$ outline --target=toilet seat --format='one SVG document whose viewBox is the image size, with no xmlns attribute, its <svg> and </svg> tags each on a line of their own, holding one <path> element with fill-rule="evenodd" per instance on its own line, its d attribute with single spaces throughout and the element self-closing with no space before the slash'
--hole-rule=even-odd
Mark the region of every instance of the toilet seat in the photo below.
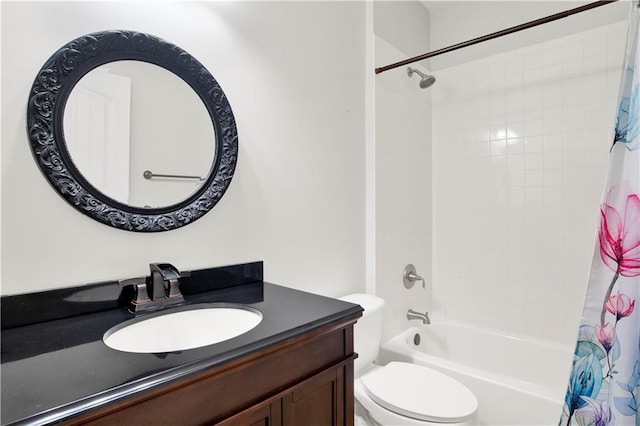
<svg viewBox="0 0 640 426">
<path fill-rule="evenodd" d="M 404 416 L 424 421 L 442 423 L 456 423 L 463 422 L 473 417 L 478 407 L 478 401 L 474 394 L 466 387 L 454 379 L 434 370 L 423 366 L 401 362 L 392 362 L 367 374 L 362 377 L 362 384 L 368 396 L 375 402 L 386 409 Z"/>
</svg>

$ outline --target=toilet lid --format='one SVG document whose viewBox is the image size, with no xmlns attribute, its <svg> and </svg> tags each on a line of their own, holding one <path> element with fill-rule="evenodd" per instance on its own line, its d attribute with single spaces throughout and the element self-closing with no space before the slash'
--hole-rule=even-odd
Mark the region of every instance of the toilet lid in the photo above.
<svg viewBox="0 0 640 426">
<path fill-rule="evenodd" d="M 461 422 L 471 418 L 477 410 L 478 402 L 474 394 L 465 386 L 452 378 L 434 370 L 423 366 L 401 362 L 392 362 L 362 377 L 362 382 L 370 398 L 383 407 L 389 410 L 405 416 L 421 420 L 446 423 Z"/>
</svg>

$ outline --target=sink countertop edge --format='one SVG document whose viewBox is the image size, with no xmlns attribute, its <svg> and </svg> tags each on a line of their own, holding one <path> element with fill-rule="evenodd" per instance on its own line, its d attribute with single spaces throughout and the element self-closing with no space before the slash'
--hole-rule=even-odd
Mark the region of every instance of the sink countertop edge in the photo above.
<svg viewBox="0 0 640 426">
<path fill-rule="evenodd" d="M 252 353 L 316 329 L 348 317 L 353 316 L 355 321 L 360 315 L 361 309 L 355 308 L 345 315 L 339 315 L 329 320 L 280 335 L 243 347 L 243 350 L 222 355 L 217 355 L 210 358 L 170 369 L 105 391 L 65 405 L 53 408 L 43 412 L 6 424 L 6 426 L 42 426 L 65 421 L 93 409 L 108 405 L 141 392 L 147 391 L 155 388 L 223 364 L 248 355 Z"/>
<path fill-rule="evenodd" d="M 70 419 L 89 410 L 108 405 L 127 397 L 155 388 L 240 358 L 244 357 L 268 347 L 341 320 L 351 321 L 355 322 L 363 310 L 357 305 L 351 305 L 346 302 L 341 302 L 342 309 L 334 308 L 328 309 L 326 314 L 317 316 L 314 320 L 289 328 L 284 328 L 273 334 L 264 334 L 257 340 L 240 346 L 234 347 L 224 352 L 217 352 L 213 349 L 210 355 L 203 355 L 200 359 L 188 361 L 182 364 L 144 375 L 138 378 L 134 378 L 122 384 L 79 398 L 73 399 L 66 403 L 22 416 L 17 418 L 2 420 L 2 424 L 19 425 L 23 424 L 36 425 L 62 421 Z M 310 302 L 322 300 L 329 300 L 330 298 L 270 284 L 264 283 L 271 290 Z M 270 310 L 276 309 L 271 305 Z M 272 304 L 278 303 L 273 300 Z"/>
</svg>

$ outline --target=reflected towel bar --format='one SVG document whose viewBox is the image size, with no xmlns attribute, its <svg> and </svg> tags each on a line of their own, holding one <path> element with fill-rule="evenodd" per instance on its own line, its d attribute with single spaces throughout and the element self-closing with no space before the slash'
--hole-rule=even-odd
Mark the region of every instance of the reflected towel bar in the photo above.
<svg viewBox="0 0 640 426">
<path fill-rule="evenodd" d="M 148 170 L 147 170 L 143 173 L 143 177 L 148 180 L 152 179 L 153 178 L 165 178 L 184 179 L 188 179 L 202 181 L 205 179 L 200 176 L 179 175 L 163 174 L 155 174 Z"/>
</svg>

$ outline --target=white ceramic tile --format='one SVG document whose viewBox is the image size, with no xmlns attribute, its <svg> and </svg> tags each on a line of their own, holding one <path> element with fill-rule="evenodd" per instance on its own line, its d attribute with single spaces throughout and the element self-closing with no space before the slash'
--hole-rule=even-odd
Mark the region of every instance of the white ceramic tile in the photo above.
<svg viewBox="0 0 640 426">
<path fill-rule="evenodd" d="M 564 105 L 563 98 L 559 97 L 559 98 L 544 98 L 544 104 L 543 119 L 548 120 L 546 119 L 557 117 L 561 117 L 564 113 Z"/>
<path fill-rule="evenodd" d="M 490 158 L 491 167 L 491 171 L 495 173 L 499 172 L 504 173 L 506 179 L 507 165 L 507 157 L 504 155 L 495 155 L 491 154 L 491 160 Z M 496 142 L 498 141 L 493 141 Z"/>
<path fill-rule="evenodd" d="M 524 187 L 509 187 L 507 194 L 507 200 L 508 204 L 513 205 L 520 205 L 525 203 L 525 191 Z"/>
<path fill-rule="evenodd" d="M 562 61 L 562 48 L 558 46 L 558 47 L 545 48 L 543 52 L 543 66 L 547 67 L 551 65 L 558 64 Z"/>
<path fill-rule="evenodd" d="M 543 113 L 542 100 L 540 97 L 539 101 L 539 105 L 534 105 L 534 102 L 528 103 L 524 111 L 524 117 L 525 123 L 528 121 L 542 119 L 543 117 Z"/>
<path fill-rule="evenodd" d="M 516 154 L 524 154 L 524 147 L 523 138 L 510 138 L 512 139 L 507 139 L 506 144 L 506 146 L 507 154 L 511 155 Z"/>
<path fill-rule="evenodd" d="M 558 187 L 564 185 L 564 174 L 562 168 L 545 168 L 543 172 L 543 185 L 546 187 Z"/>
<path fill-rule="evenodd" d="M 506 124 L 504 123 L 492 123 L 490 127 L 490 139 L 493 140 L 505 140 L 507 137 L 507 131 Z"/>
<path fill-rule="evenodd" d="M 585 95 L 585 81 L 582 77 L 563 82 L 563 106 L 565 110 L 565 113 L 584 113 L 585 109 L 584 104 L 586 98 Z"/>
<path fill-rule="evenodd" d="M 606 53 L 607 49 L 607 38 L 606 34 L 598 33 L 585 38 L 584 43 L 584 56 L 590 56 L 597 55 Z"/>
<path fill-rule="evenodd" d="M 562 46 L 562 63 L 573 61 L 582 58 L 583 54 L 583 40 L 578 40 L 580 41 L 573 42 Z"/>
<path fill-rule="evenodd" d="M 582 168 L 565 168 L 563 176 L 563 184 L 570 186 L 582 186 L 584 180 L 585 170 Z"/>
<path fill-rule="evenodd" d="M 542 74 L 544 82 L 555 81 L 559 81 L 562 77 L 562 66 L 559 62 L 548 65 L 545 65 L 542 70 Z"/>
<path fill-rule="evenodd" d="M 506 145 L 507 141 L 505 139 L 502 139 L 498 140 L 492 140 L 490 143 L 490 152 L 491 156 L 505 156 L 507 152 Z"/>
<path fill-rule="evenodd" d="M 620 87 L 621 81 L 621 74 L 618 66 L 615 69 L 607 71 L 607 91 L 609 92 L 618 91 Z"/>
<path fill-rule="evenodd" d="M 502 78 L 503 83 L 504 82 L 504 78 L 506 71 L 506 64 L 504 60 L 500 60 L 492 62 L 491 62 L 489 66 L 489 77 L 492 78 Z"/>
<path fill-rule="evenodd" d="M 523 77 L 523 84 L 528 87 L 528 86 L 537 85 L 541 83 L 543 79 L 542 68 L 532 68 L 534 69 L 529 69 L 524 72 Z"/>
<path fill-rule="evenodd" d="M 521 118 L 521 120 L 512 120 L 507 122 L 506 129 L 507 138 L 521 138 L 525 136 L 524 126 L 524 122 Z"/>
<path fill-rule="evenodd" d="M 544 184 L 544 172 L 541 168 L 540 170 L 525 170 L 525 183 L 527 187 L 542 187 Z"/>
<path fill-rule="evenodd" d="M 532 51 L 534 52 L 529 52 L 524 56 L 523 61 L 523 66 L 525 73 L 530 70 L 542 67 L 542 51 Z"/>
<path fill-rule="evenodd" d="M 541 119 L 535 119 L 533 120 L 527 120 L 525 123 L 525 135 L 526 137 L 542 135 L 544 132 L 544 121 Z"/>
<path fill-rule="evenodd" d="M 587 147 L 585 150 L 585 166 L 589 167 L 592 166 L 596 166 L 603 167 L 607 165 L 609 160 L 609 151 L 610 150 L 606 149 L 603 144 L 603 147 L 595 148 L 591 148 Z"/>
<path fill-rule="evenodd" d="M 598 132 L 602 132 L 600 136 L 603 140 L 607 135 L 606 128 L 614 122 L 613 113 L 612 114 L 613 108 L 608 109 L 602 108 L 602 109 L 587 110 L 585 113 L 585 128 L 587 132 L 587 136 L 594 137 Z"/>
<path fill-rule="evenodd" d="M 572 131 L 579 131 L 584 132 L 585 124 L 585 113 L 575 112 L 573 113 L 569 113 L 565 114 L 564 119 L 564 128 L 565 132 Z"/>
<path fill-rule="evenodd" d="M 543 201 L 545 205 L 559 205 L 563 203 L 564 199 L 564 192 L 562 187 L 559 186 L 555 187 L 545 187 L 544 192 Z"/>
<path fill-rule="evenodd" d="M 583 109 L 584 107 L 583 105 L 585 97 L 585 81 L 583 77 L 577 77 L 570 80 L 565 80 L 562 87 L 563 93 L 563 102 L 565 109 L 569 108 L 573 110 L 577 110 L 580 105 Z"/>
<path fill-rule="evenodd" d="M 485 149 L 483 149 L 482 154 L 475 157 L 471 159 L 471 165 L 468 169 L 473 173 L 479 173 L 488 172 L 491 168 L 491 160 L 488 154 L 488 142 L 481 142 L 486 145 L 484 145 Z"/>
<path fill-rule="evenodd" d="M 542 187 L 535 187 L 531 188 L 527 187 L 525 190 L 524 196 L 525 204 L 542 204 L 544 200 L 543 196 L 544 194 Z"/>
<path fill-rule="evenodd" d="M 584 149 L 585 145 L 585 139 L 584 126 L 572 126 L 567 128 L 564 133 L 564 149 L 569 150 Z"/>
<path fill-rule="evenodd" d="M 529 153 L 542 152 L 544 147 L 543 142 L 543 136 L 533 136 L 525 138 L 524 147 L 525 153 Z"/>
<path fill-rule="evenodd" d="M 507 176 L 507 184 L 511 187 L 524 187 L 525 185 L 525 172 L 521 170 L 519 171 L 508 171 Z"/>
<path fill-rule="evenodd" d="M 517 74 L 522 75 L 524 66 L 523 65 L 523 58 L 521 54 L 516 53 L 509 55 L 507 59 L 505 60 L 506 70 L 507 75 L 513 74 Z"/>
<path fill-rule="evenodd" d="M 433 133 L 438 142 L 433 152 L 434 294 L 438 306 L 447 317 L 558 341 L 566 335 L 575 336 L 576 319 L 568 321 L 572 313 L 579 312 L 581 302 L 566 295 L 583 289 L 593 248 L 595 224 L 606 168 L 620 73 L 620 40 L 624 44 L 626 25 L 615 24 L 605 30 L 594 30 L 473 63 L 456 66 L 455 75 L 465 75 L 472 84 L 464 95 L 448 100 L 449 115 L 463 114 L 472 127 L 469 135 L 450 135 L 450 129 L 455 123 L 434 127 Z M 444 141 L 459 148 L 444 148 Z M 494 309 L 496 301 L 504 302 L 499 309 Z M 440 107 L 434 105 L 434 118 Z"/>
<path fill-rule="evenodd" d="M 544 122 L 544 134 L 550 134 L 561 133 L 564 128 L 564 117 L 561 115 L 554 115 L 556 116 L 547 117 Z"/>
<path fill-rule="evenodd" d="M 489 125 L 485 125 L 487 126 L 479 126 L 472 129 L 473 134 L 472 139 L 474 142 L 483 141 L 488 141 L 490 138 L 490 134 L 491 134 Z M 465 139 L 464 135 L 463 134 L 461 139 Z"/>
<path fill-rule="evenodd" d="M 585 153 L 583 149 L 568 149 L 564 151 L 564 167 L 567 168 L 583 167 L 585 163 Z"/>
<path fill-rule="evenodd" d="M 489 79 L 489 65 L 485 63 L 486 64 L 479 64 L 474 68 L 472 76 L 474 83 L 485 81 Z"/>
<path fill-rule="evenodd" d="M 531 170 L 542 169 L 544 166 L 544 153 L 530 153 L 525 156 L 525 170 Z"/>
<path fill-rule="evenodd" d="M 562 151 L 564 146 L 563 134 L 559 133 L 554 134 L 545 134 L 543 142 L 544 150 L 545 154 L 547 152 Z"/>
<path fill-rule="evenodd" d="M 554 101 L 563 100 L 563 89 L 561 81 L 551 81 L 545 83 L 543 87 L 543 102 L 545 109 L 548 107 L 555 107 Z"/>
<path fill-rule="evenodd" d="M 585 90 L 585 98 L 589 99 L 593 99 L 606 98 L 608 94 L 607 83 L 607 76 L 606 69 L 598 69 L 585 77 L 584 83 L 586 88 L 589 90 Z M 601 103 L 594 103 L 594 104 L 587 105 L 597 108 L 603 104 Z M 605 63 L 604 59 L 600 59 L 601 63 Z"/>
<path fill-rule="evenodd" d="M 490 104 L 489 109 L 490 119 L 491 124 L 495 124 L 497 123 L 504 124 L 506 121 L 506 115 L 507 109 L 504 101 L 499 102 Z"/>
<path fill-rule="evenodd" d="M 507 170 L 510 172 L 524 170 L 525 166 L 525 156 L 522 154 L 507 155 Z"/>
<path fill-rule="evenodd" d="M 504 78 L 504 84 L 506 92 L 515 91 L 522 91 L 523 87 L 524 75 L 521 73 L 508 73 Z"/>
<path fill-rule="evenodd" d="M 524 108 L 524 104 L 522 103 L 521 107 L 517 108 L 507 105 L 506 118 L 508 124 L 516 122 L 521 124 L 525 118 Z M 521 133 L 516 133 L 519 135 L 524 134 L 523 132 Z"/>
<path fill-rule="evenodd" d="M 621 66 L 624 60 L 624 50 L 614 50 L 607 53 L 607 69 L 611 71 L 614 70 L 618 70 Z"/>
</svg>

